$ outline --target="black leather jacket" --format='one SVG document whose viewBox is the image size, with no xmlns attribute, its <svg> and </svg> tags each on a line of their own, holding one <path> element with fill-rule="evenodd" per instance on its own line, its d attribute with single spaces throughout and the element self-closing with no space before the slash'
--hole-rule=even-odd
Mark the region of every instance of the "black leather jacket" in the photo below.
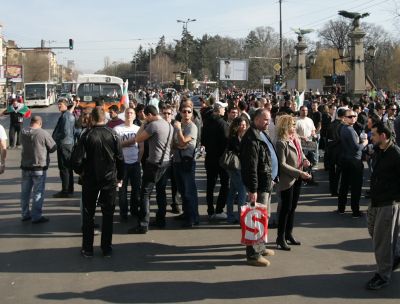
<svg viewBox="0 0 400 304">
<path fill-rule="evenodd" d="M 253 126 L 248 129 L 242 139 L 240 151 L 241 173 L 243 182 L 249 192 L 253 193 L 258 192 L 272 192 L 272 164 L 270 152 L 267 144 L 262 139 L 259 134 L 259 131 Z M 268 135 L 265 134 L 269 138 Z"/>
<path fill-rule="evenodd" d="M 92 186 L 104 189 L 115 187 L 117 186 L 117 181 L 122 180 L 124 172 L 124 159 L 122 151 L 121 143 L 116 133 L 112 130 L 104 125 L 100 126 L 95 126 L 83 134 L 79 140 L 78 145 L 83 145 L 86 154 L 83 167 L 82 181 L 84 185 Z"/>
</svg>

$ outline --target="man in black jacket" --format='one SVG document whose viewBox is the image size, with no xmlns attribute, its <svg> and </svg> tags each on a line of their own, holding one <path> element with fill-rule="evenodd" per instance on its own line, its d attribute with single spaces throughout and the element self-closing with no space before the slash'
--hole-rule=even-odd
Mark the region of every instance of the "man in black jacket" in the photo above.
<svg viewBox="0 0 400 304">
<path fill-rule="evenodd" d="M 201 134 L 201 141 L 204 146 L 206 151 L 205 162 L 205 166 L 207 177 L 207 191 L 206 198 L 208 207 L 207 212 L 211 219 L 226 219 L 227 217 L 223 210 L 225 206 L 229 188 L 229 177 L 227 173 L 219 164 L 219 160 L 225 149 L 226 148 L 229 134 L 229 127 L 227 123 L 223 118 L 226 106 L 229 104 L 218 101 L 213 105 L 213 112 L 208 119 L 203 120 L 203 128 Z M 215 209 L 213 204 L 214 196 L 214 190 L 218 176 L 219 176 L 221 185 Z"/>
<path fill-rule="evenodd" d="M 265 109 L 259 109 L 255 112 L 252 126 L 246 132 L 241 142 L 241 147 L 240 156 L 242 180 L 248 192 L 248 200 L 253 203 L 258 203 L 266 205 L 268 210 L 270 209 L 270 204 L 272 188 L 274 182 L 278 182 L 279 176 L 279 166 L 277 154 L 271 140 L 266 132 L 271 118 L 270 112 Z M 247 246 L 246 251 L 247 261 L 249 265 L 258 266 L 267 266 L 271 263 L 262 256 L 274 255 L 274 251 L 265 248 L 264 243 L 256 246 Z"/>
<path fill-rule="evenodd" d="M 351 206 L 353 218 L 358 218 L 362 216 L 362 214 L 359 209 L 359 204 L 363 179 L 363 172 L 362 151 L 368 142 L 366 138 L 360 138 L 354 129 L 353 126 L 357 118 L 357 114 L 350 109 L 345 112 L 344 125 L 340 130 L 340 148 L 342 152 L 341 159 L 341 166 L 342 168 L 340 184 L 338 200 L 338 214 L 344 214 L 347 202 L 347 198 L 349 186 L 351 190 Z"/>
<path fill-rule="evenodd" d="M 379 122 L 372 127 L 372 140 L 376 148 L 372 164 L 373 168 L 371 178 L 371 204 L 368 214 L 368 224 L 369 232 L 372 237 L 375 256 L 377 264 L 377 271 L 375 275 L 367 284 L 367 289 L 376 290 L 388 285 L 393 271 L 400 265 L 400 242 L 399 238 L 400 220 L 400 149 L 391 139 L 391 131 L 381 122 Z"/>
<path fill-rule="evenodd" d="M 93 257 L 94 225 L 94 216 L 97 202 L 101 207 L 103 216 L 102 225 L 101 248 L 104 256 L 110 256 L 112 251 L 113 216 L 115 208 L 116 193 L 117 184 L 119 184 L 123 178 L 124 172 L 124 161 L 121 144 L 117 134 L 105 125 L 105 114 L 103 109 L 96 107 L 91 114 L 95 125 L 91 129 L 83 134 L 78 143 L 77 151 L 85 151 L 80 156 L 83 165 L 82 180 L 83 227 L 83 238 L 81 254 L 85 257 Z M 75 159 L 74 153 L 72 158 Z"/>
</svg>

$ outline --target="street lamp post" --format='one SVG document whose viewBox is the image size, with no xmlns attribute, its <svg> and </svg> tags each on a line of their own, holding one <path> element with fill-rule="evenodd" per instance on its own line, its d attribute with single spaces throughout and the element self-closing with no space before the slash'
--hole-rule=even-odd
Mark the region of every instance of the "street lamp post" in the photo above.
<svg viewBox="0 0 400 304">
<path fill-rule="evenodd" d="M 189 85 L 189 59 L 188 44 L 188 40 L 186 36 L 186 88 L 188 91 Z M 178 23 L 183 23 L 183 28 L 187 36 L 188 32 L 188 23 L 197 21 L 195 20 L 197 19 L 192 19 L 188 18 L 187 20 L 177 20 Z"/>
<path fill-rule="evenodd" d="M 372 80 L 375 86 L 376 86 L 375 73 L 375 57 L 377 48 L 375 46 L 371 45 L 367 48 L 367 52 L 369 57 L 372 62 Z"/>
</svg>

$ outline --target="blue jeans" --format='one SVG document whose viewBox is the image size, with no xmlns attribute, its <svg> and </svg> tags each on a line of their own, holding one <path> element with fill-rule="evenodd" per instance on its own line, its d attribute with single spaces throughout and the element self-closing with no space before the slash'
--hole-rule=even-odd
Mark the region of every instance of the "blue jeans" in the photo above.
<svg viewBox="0 0 400 304">
<path fill-rule="evenodd" d="M 129 182 L 131 186 L 130 207 L 130 211 L 131 215 L 138 215 L 139 202 L 140 198 L 140 192 L 141 174 L 140 161 L 132 164 L 124 164 L 124 175 L 123 179 L 122 186 L 119 190 L 118 194 L 119 196 L 119 200 L 120 216 L 126 216 L 128 212 L 127 192 L 128 184 Z"/>
<path fill-rule="evenodd" d="M 139 218 L 140 226 L 148 228 L 150 219 L 150 197 L 155 185 L 156 189 L 156 200 L 158 207 L 156 214 L 156 221 L 160 222 L 165 221 L 166 209 L 167 202 L 166 195 L 166 186 L 168 178 L 167 174 L 167 170 L 171 163 L 165 163 L 158 169 L 155 175 L 156 177 L 154 181 L 146 166 L 144 168 L 141 187 L 140 196 L 140 203 Z"/>
<path fill-rule="evenodd" d="M 27 218 L 31 216 L 33 221 L 38 220 L 42 217 L 42 207 L 44 199 L 45 182 L 47 174 L 46 170 L 42 171 L 38 171 L 22 170 L 21 196 L 21 212 L 22 218 Z M 32 207 L 30 212 L 29 204 L 32 193 Z"/>
<path fill-rule="evenodd" d="M 192 163 L 192 167 L 190 171 L 184 169 L 181 162 L 174 162 L 173 166 L 177 187 L 180 194 L 181 194 L 184 213 L 186 215 L 186 219 L 189 224 L 194 224 L 199 222 L 198 201 L 198 196 L 197 187 L 195 181 L 195 173 L 196 163 L 194 160 Z"/>
<path fill-rule="evenodd" d="M 232 222 L 235 220 L 239 220 L 240 209 L 242 205 L 244 205 L 246 201 L 246 189 L 243 183 L 240 170 L 227 170 L 228 174 L 230 178 L 230 183 L 229 192 L 227 198 L 227 213 L 228 221 Z M 238 195 L 238 214 L 235 215 L 233 211 L 233 204 L 236 194 Z"/>
</svg>

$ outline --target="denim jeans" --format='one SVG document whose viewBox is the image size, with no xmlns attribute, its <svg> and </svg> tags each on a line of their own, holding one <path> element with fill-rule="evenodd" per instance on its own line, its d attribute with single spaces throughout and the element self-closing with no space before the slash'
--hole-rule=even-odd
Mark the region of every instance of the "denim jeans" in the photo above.
<svg viewBox="0 0 400 304">
<path fill-rule="evenodd" d="M 121 189 L 120 187 L 118 194 L 119 196 L 119 200 L 120 216 L 126 216 L 128 212 L 127 191 L 129 182 L 131 186 L 130 207 L 130 211 L 131 215 L 138 215 L 139 202 L 140 196 L 141 170 L 140 165 L 139 161 L 132 164 L 124 164 L 124 176 Z"/>
<path fill-rule="evenodd" d="M 31 216 L 33 221 L 40 219 L 42 215 L 42 207 L 44 199 L 45 183 L 47 172 L 45 171 L 38 171 L 22 170 L 21 196 L 21 212 L 22 218 L 26 218 Z M 32 196 L 32 207 L 30 212 L 29 205 L 31 194 Z"/>
<path fill-rule="evenodd" d="M 170 165 L 169 162 L 159 168 L 155 175 L 156 177 L 154 182 L 148 171 L 147 170 L 145 165 L 143 175 L 140 194 L 140 205 L 139 216 L 140 226 L 148 228 L 150 219 L 150 197 L 155 185 L 156 189 L 156 199 L 158 207 L 156 214 L 156 220 L 160 222 L 165 220 L 167 200 L 166 199 L 166 186 L 168 178 L 167 174 L 167 170 Z"/>
<path fill-rule="evenodd" d="M 239 220 L 239 216 L 241 208 L 241 206 L 245 204 L 246 200 L 247 192 L 246 194 L 246 189 L 243 183 L 240 170 L 227 170 L 228 174 L 230 178 L 230 183 L 229 190 L 227 198 L 227 216 L 229 221 Z M 238 214 L 235 215 L 233 209 L 233 205 L 236 194 L 238 199 Z"/>
<path fill-rule="evenodd" d="M 174 172 L 177 186 L 178 190 L 181 195 L 182 199 L 182 203 L 187 222 L 190 224 L 198 223 L 199 219 L 198 204 L 198 195 L 197 188 L 195 180 L 195 173 L 196 163 L 197 162 L 193 161 L 191 170 L 189 171 L 183 169 L 182 163 L 176 161 L 173 165 Z"/>
</svg>

